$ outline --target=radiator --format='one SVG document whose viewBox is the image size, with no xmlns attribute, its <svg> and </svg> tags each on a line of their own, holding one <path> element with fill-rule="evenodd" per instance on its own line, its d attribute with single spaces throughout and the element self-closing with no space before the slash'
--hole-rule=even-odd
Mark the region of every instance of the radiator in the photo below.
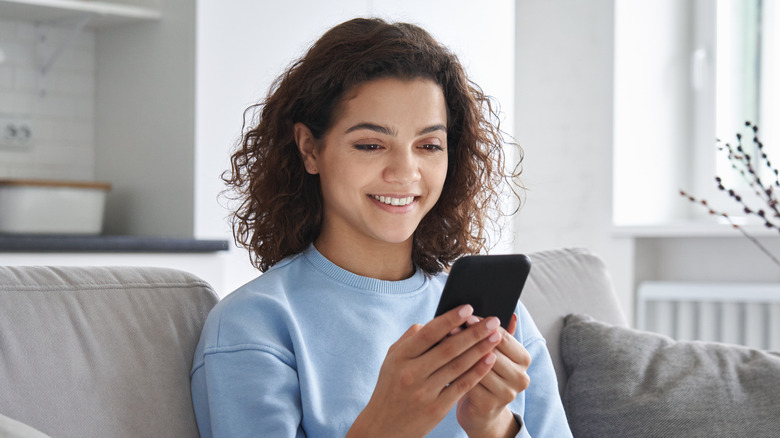
<svg viewBox="0 0 780 438">
<path fill-rule="evenodd" d="M 664 334 L 679 340 L 699 340 L 732 343 L 761 349 L 780 350 L 780 284 L 752 283 L 698 283 L 646 282 L 641 284 L 638 290 L 637 328 Z"/>
</svg>

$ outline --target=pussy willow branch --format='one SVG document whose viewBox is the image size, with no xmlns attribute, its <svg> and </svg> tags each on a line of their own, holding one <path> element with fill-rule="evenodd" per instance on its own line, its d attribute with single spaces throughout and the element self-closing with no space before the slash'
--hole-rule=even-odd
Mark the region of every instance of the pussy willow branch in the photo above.
<svg viewBox="0 0 780 438">
<path fill-rule="evenodd" d="M 763 209 L 755 209 L 747 205 L 742 196 L 733 189 L 725 187 L 720 176 L 715 177 L 718 189 L 726 194 L 743 208 L 745 214 L 757 216 L 763 221 L 765 227 L 780 230 L 780 206 L 776 195 L 780 190 L 780 176 L 778 170 L 773 167 L 758 136 L 758 127 L 749 121 L 744 124 L 753 130 L 753 143 L 760 158 L 755 159 L 757 166 L 765 165 L 774 176 L 774 181 L 766 185 L 755 169 L 751 155 L 746 152 L 742 142 L 742 134 L 736 133 L 737 143 L 735 148 L 728 143 L 718 147 L 722 151 L 726 151 L 729 164 L 747 183 L 758 199 L 766 203 L 769 213 Z M 780 267 L 780 262 L 768 249 L 742 227 L 735 223 L 728 214 L 713 209 L 706 200 L 696 198 L 683 190 L 680 190 L 680 195 L 686 197 L 690 202 L 702 205 L 707 208 L 710 215 L 723 217 L 730 223 L 732 227 L 738 230 Z"/>
<path fill-rule="evenodd" d="M 745 213 L 760 217 L 767 227 L 780 230 L 780 226 L 772 221 L 780 217 L 776 195 L 777 191 L 773 189 L 773 184 L 765 185 L 752 163 L 752 158 L 745 150 L 742 143 L 742 134 L 736 133 L 737 143 L 736 150 L 728 143 L 720 147 L 721 150 L 726 149 L 731 167 L 739 173 L 747 182 L 758 198 L 764 201 L 771 212 L 771 219 L 763 209 L 750 208 L 735 190 L 724 187 L 721 177 L 716 177 L 718 189 L 727 193 L 733 199 L 742 206 Z M 760 165 L 762 160 L 775 176 L 774 186 L 780 187 L 780 183 L 777 179 L 777 170 L 772 167 L 768 157 L 763 150 L 763 146 L 758 137 L 758 127 L 749 121 L 744 124 L 753 130 L 753 142 L 760 157 L 757 164 Z"/>
<path fill-rule="evenodd" d="M 680 189 L 680 195 L 688 198 L 691 202 L 699 204 L 707 208 L 710 215 L 722 217 L 726 219 L 732 227 L 738 230 L 749 240 L 763 252 L 776 264 L 780 267 L 780 262 L 760 241 L 750 234 L 742 227 L 734 222 L 730 216 L 724 212 L 717 211 L 710 207 L 707 201 L 703 199 L 700 200 Z"/>
</svg>

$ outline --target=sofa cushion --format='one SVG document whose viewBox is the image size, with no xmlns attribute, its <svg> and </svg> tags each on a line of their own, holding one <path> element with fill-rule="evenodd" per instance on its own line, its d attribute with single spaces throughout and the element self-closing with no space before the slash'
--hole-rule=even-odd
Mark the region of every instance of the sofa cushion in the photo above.
<svg viewBox="0 0 780 438">
<path fill-rule="evenodd" d="M 767 352 L 734 345 L 688 341 L 677 341 L 662 335 L 619 327 L 596 321 L 590 316 L 575 314 L 566 317 L 561 339 L 561 353 L 569 379 L 562 398 L 574 435 L 580 437 L 729 437 L 738 436 L 757 437 L 780 436 L 780 352 Z"/>
<path fill-rule="evenodd" d="M 545 338 L 556 373 L 560 391 L 565 387 L 566 378 L 559 352 L 559 342 L 564 316 L 574 312 L 586 313 L 603 321 L 618 325 L 627 326 L 627 321 L 619 305 L 613 286 L 611 278 L 603 261 L 587 249 L 579 248 L 566 248 L 535 252 L 528 254 L 532 262 L 531 271 L 521 296 L 521 300 L 532 316 L 537 326 Z"/>
<path fill-rule="evenodd" d="M 85 267 L 0 267 L 0 412 L 52 436 L 61 437 L 109 436 L 116 437 L 139 437 L 143 436 L 198 437 L 189 387 L 189 373 L 195 346 L 207 314 L 217 301 L 217 296 L 207 283 L 188 273 L 160 268 Z"/>
</svg>

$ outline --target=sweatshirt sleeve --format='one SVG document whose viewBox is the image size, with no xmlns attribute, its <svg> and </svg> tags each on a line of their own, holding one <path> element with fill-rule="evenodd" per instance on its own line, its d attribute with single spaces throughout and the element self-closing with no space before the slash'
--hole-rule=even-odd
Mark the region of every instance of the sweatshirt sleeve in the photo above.
<svg viewBox="0 0 780 438">
<path fill-rule="evenodd" d="M 240 345 L 205 350 L 200 364 L 192 371 L 191 384 L 193 403 L 200 433 L 202 438 L 241 437 L 305 437 L 301 424 L 301 400 L 294 360 L 271 348 L 254 345 Z"/>
<path fill-rule="evenodd" d="M 533 322 L 530 315 L 521 304 L 518 308 L 518 317 L 521 322 L 520 339 L 531 357 L 531 364 L 528 370 L 530 385 L 525 392 L 524 412 L 522 414 L 523 425 L 519 437 L 538 437 L 571 438 L 572 436 L 560 396 L 555 371 L 544 339 Z"/>
</svg>

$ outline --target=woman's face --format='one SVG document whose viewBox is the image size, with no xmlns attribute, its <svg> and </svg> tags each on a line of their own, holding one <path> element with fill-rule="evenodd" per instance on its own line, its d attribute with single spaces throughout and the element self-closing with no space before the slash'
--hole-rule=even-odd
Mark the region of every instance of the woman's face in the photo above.
<svg viewBox="0 0 780 438">
<path fill-rule="evenodd" d="M 385 78 L 362 83 L 344 97 L 336 112 L 337 119 L 318 145 L 307 148 L 299 141 L 307 171 L 320 175 L 324 210 L 321 238 L 336 239 L 340 242 L 367 245 L 374 243 L 410 243 L 413 234 L 422 219 L 439 199 L 448 167 L 446 103 L 442 90 L 434 81 L 426 79 L 403 80 L 392 78 Z M 297 135 L 302 126 L 295 126 Z"/>
</svg>

